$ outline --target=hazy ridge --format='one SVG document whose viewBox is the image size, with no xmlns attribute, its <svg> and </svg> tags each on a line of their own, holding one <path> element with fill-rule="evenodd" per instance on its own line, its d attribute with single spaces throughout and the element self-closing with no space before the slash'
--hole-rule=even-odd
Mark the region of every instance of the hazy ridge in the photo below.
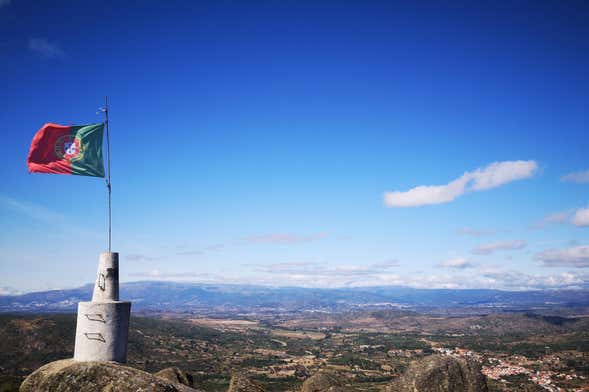
<svg viewBox="0 0 589 392">
<path fill-rule="evenodd" d="M 121 298 L 132 301 L 134 311 L 180 312 L 193 311 L 226 311 L 230 310 L 253 311 L 275 310 L 288 311 L 313 310 L 334 311 L 368 308 L 396 308 L 421 311 L 452 312 L 476 311 L 485 312 L 536 310 L 544 310 L 568 308 L 572 314 L 584 312 L 584 308 L 589 306 L 589 289 L 567 290 L 512 291 L 490 290 L 417 289 L 405 287 L 372 287 L 325 289 L 288 287 L 268 287 L 258 286 L 141 281 L 121 284 Z M 0 295 L 0 312 L 49 312 L 75 310 L 77 302 L 90 300 L 92 285 L 86 285 L 79 288 L 36 292 L 19 295 Z"/>
</svg>

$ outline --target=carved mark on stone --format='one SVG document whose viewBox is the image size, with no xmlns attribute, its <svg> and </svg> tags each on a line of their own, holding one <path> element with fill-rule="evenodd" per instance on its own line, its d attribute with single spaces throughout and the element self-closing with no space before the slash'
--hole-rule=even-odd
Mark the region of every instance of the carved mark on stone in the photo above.
<svg viewBox="0 0 589 392">
<path fill-rule="evenodd" d="M 106 341 L 101 333 L 84 333 L 87 339 L 92 340 L 96 340 L 105 343 Z"/>
<path fill-rule="evenodd" d="M 91 321 L 98 321 L 104 323 L 106 322 L 102 314 L 98 313 L 94 314 L 85 314 L 86 318 Z"/>
</svg>

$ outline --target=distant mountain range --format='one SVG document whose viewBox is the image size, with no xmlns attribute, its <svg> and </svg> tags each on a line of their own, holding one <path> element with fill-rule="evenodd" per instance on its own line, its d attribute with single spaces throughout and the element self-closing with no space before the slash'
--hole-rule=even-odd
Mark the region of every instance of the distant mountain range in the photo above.
<svg viewBox="0 0 589 392">
<path fill-rule="evenodd" d="M 121 284 L 121 299 L 133 301 L 133 310 L 143 312 L 225 312 L 242 311 L 251 312 L 340 311 L 360 309 L 397 308 L 432 311 L 470 309 L 484 312 L 501 310 L 508 311 L 563 307 L 589 307 L 589 290 L 559 290 L 525 291 L 427 289 L 418 289 L 403 287 L 373 287 L 326 289 L 285 287 L 266 287 L 258 286 L 141 281 Z M 75 289 L 46 291 L 15 295 L 0 295 L 0 312 L 74 312 L 77 302 L 90 300 L 93 285 L 89 284 Z"/>
</svg>

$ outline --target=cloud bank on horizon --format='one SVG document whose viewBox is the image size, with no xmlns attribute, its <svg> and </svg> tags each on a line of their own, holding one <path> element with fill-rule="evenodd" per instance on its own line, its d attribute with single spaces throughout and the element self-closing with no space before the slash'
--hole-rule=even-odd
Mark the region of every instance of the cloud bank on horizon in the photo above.
<svg viewBox="0 0 589 392">
<path fill-rule="evenodd" d="M 514 290 L 571 289 L 585 288 L 589 279 L 589 274 L 583 271 L 569 271 L 546 274 L 527 273 L 499 267 L 475 266 L 461 257 L 440 263 L 439 267 L 446 269 L 439 272 L 424 273 L 408 275 L 395 270 L 397 264 L 383 265 L 373 264 L 368 266 L 346 265 L 329 265 L 313 262 L 288 262 L 259 265 L 252 265 L 256 273 L 238 276 L 227 274 L 209 274 L 192 271 L 180 272 L 165 272 L 158 270 L 134 273 L 133 277 L 147 280 L 193 282 L 215 284 L 247 284 L 280 287 L 335 288 L 351 287 L 400 286 L 425 289 L 491 289 Z"/>
<path fill-rule="evenodd" d="M 536 255 L 536 259 L 542 263 L 545 267 L 560 267 L 589 268 L 589 246 L 575 246 L 564 249 L 548 249 Z"/>
<path fill-rule="evenodd" d="M 386 192 L 384 196 L 384 204 L 388 207 L 417 207 L 421 206 L 448 203 L 469 192 L 482 191 L 501 186 L 514 181 L 530 178 L 534 175 L 538 168 L 537 162 L 533 160 L 519 161 L 512 161 L 494 162 L 483 168 L 479 168 L 473 171 L 467 172 L 458 178 L 445 185 L 424 185 L 415 187 L 407 191 L 398 191 Z"/>
</svg>

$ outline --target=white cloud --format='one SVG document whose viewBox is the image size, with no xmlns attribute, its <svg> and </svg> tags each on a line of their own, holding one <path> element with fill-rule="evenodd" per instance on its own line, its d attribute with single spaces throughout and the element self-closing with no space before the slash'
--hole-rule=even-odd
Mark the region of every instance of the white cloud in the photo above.
<svg viewBox="0 0 589 392">
<path fill-rule="evenodd" d="M 61 58 L 65 55 L 63 51 L 56 43 L 50 43 L 47 39 L 43 38 L 33 38 L 29 40 L 28 48 L 34 53 L 46 58 Z"/>
<path fill-rule="evenodd" d="M 534 257 L 547 267 L 564 267 L 589 268 L 589 246 L 575 246 L 564 249 L 549 249 L 539 253 Z"/>
<path fill-rule="evenodd" d="M 5 287 L 0 287 L 0 296 L 5 295 L 16 295 L 21 294 L 21 292 L 13 288 L 4 286 Z M 0 5 L 1 7 L 1 2 Z"/>
<path fill-rule="evenodd" d="M 156 257 L 143 254 L 132 253 L 125 256 L 125 259 L 131 261 L 154 261 L 159 259 L 159 257 Z"/>
<path fill-rule="evenodd" d="M 491 235 L 495 233 L 496 232 L 492 230 L 476 229 L 468 227 L 462 227 L 464 228 L 460 228 L 455 231 L 459 234 L 464 235 L 469 235 L 475 237 L 479 237 L 487 235 Z"/>
<path fill-rule="evenodd" d="M 573 182 L 581 184 L 585 183 L 589 183 L 589 170 L 584 171 L 570 173 L 561 177 L 561 181 L 568 182 Z"/>
<path fill-rule="evenodd" d="M 61 232 L 74 233 L 94 238 L 103 238 L 103 234 L 94 231 L 74 223 L 75 219 L 60 213 L 52 211 L 44 206 L 22 200 L 18 200 L 0 193 L 0 213 L 3 209 L 12 213 L 15 213 L 33 220 L 45 223 L 53 229 L 57 229 Z"/>
<path fill-rule="evenodd" d="M 153 269 L 155 270 L 140 272 L 135 272 L 129 273 L 129 276 L 134 277 L 156 280 L 177 281 L 186 281 L 209 282 L 223 283 L 222 276 L 213 274 L 194 272 L 195 271 L 172 272 L 163 272 L 157 269 Z"/>
<path fill-rule="evenodd" d="M 57 212 L 55 212 L 41 205 L 25 201 L 17 200 L 11 197 L 1 194 L 0 195 L 0 209 L 5 209 L 37 221 L 43 222 L 63 229 L 74 230 L 79 233 L 87 235 L 96 236 L 98 233 L 72 223 L 73 219 L 72 218 Z"/>
<path fill-rule="evenodd" d="M 222 250 L 227 246 L 224 244 L 219 243 L 217 244 L 213 244 L 209 245 L 204 248 L 205 251 L 218 251 Z"/>
<path fill-rule="evenodd" d="M 550 214 L 544 218 L 544 222 L 545 221 L 549 223 L 564 223 L 568 219 L 569 213 L 567 212 L 559 212 L 551 214 Z"/>
<path fill-rule="evenodd" d="M 295 244 L 314 241 L 327 238 L 330 235 L 326 233 L 322 233 L 307 235 L 303 235 L 287 233 L 270 233 L 272 234 L 256 235 L 243 238 L 246 242 L 255 243 L 285 244 Z"/>
<path fill-rule="evenodd" d="M 574 272 L 567 272 L 545 275 L 529 274 L 517 271 L 504 271 L 500 270 L 484 272 L 475 268 L 448 273 L 420 274 L 403 275 L 398 273 L 364 274 L 355 274 L 349 270 L 344 274 L 320 274 L 299 271 L 292 274 L 262 274 L 258 271 L 255 276 L 250 278 L 249 283 L 282 286 L 320 287 L 325 288 L 350 287 L 391 286 L 402 286 L 429 289 L 490 289 L 513 290 L 527 290 L 557 288 L 577 288 L 589 283 L 589 274 Z"/>
<path fill-rule="evenodd" d="M 413 273 L 405 275 L 377 268 L 377 264 L 366 266 L 353 266 L 349 265 L 331 266 L 310 262 L 279 263 L 267 265 L 253 265 L 256 275 L 239 278 L 241 283 L 246 283 L 279 286 L 291 286 L 333 288 L 342 287 L 397 286 L 404 286 L 416 288 L 477 289 L 486 288 L 491 289 L 520 290 L 579 287 L 589 282 L 589 274 L 574 272 L 569 272 L 547 275 L 538 275 L 528 274 L 516 271 L 506 271 L 498 267 L 473 267 L 467 260 L 459 258 L 445 262 L 456 271 L 445 273 Z"/>
<path fill-rule="evenodd" d="M 585 208 L 580 208 L 575 211 L 571 210 L 562 212 L 558 212 L 547 215 L 543 219 L 537 222 L 530 226 L 535 229 L 541 229 L 545 228 L 550 225 L 555 224 L 570 223 L 578 227 L 584 227 L 589 226 L 589 207 Z"/>
<path fill-rule="evenodd" d="M 584 227 L 589 226 L 589 207 L 585 208 L 582 208 L 577 210 L 574 215 L 572 219 L 572 222 L 575 226 L 580 227 Z"/>
<path fill-rule="evenodd" d="M 561 224 L 567 222 L 570 216 L 570 212 L 568 210 L 563 212 L 558 212 L 552 213 L 544 217 L 539 221 L 532 224 L 530 228 L 537 229 L 543 229 L 550 225 L 557 224 Z"/>
<path fill-rule="evenodd" d="M 445 185 L 425 185 L 416 187 L 404 192 L 400 191 L 386 192 L 384 195 L 384 204 L 388 207 L 414 207 L 427 205 L 447 203 L 468 192 L 488 190 L 508 183 L 514 181 L 532 177 L 538 168 L 538 163 L 532 160 L 526 161 L 519 161 L 514 161 L 494 162 L 484 168 L 480 168 L 473 171 L 464 173 L 461 177 L 452 181 Z"/>
<path fill-rule="evenodd" d="M 390 259 L 380 263 L 378 263 L 372 264 L 372 268 L 379 269 L 388 269 L 400 266 L 399 261 L 396 259 Z"/>
<path fill-rule="evenodd" d="M 515 240 L 511 241 L 502 241 L 490 243 L 482 244 L 478 246 L 471 251 L 473 254 L 484 255 L 488 255 L 493 253 L 499 250 L 518 250 L 523 248 L 528 244 L 524 241 L 520 240 Z"/>
<path fill-rule="evenodd" d="M 0 207 L 3 207 L 33 219 L 45 222 L 64 222 L 68 220 L 64 215 L 54 212 L 40 205 L 17 200 L 7 196 L 0 194 Z"/>
<path fill-rule="evenodd" d="M 569 272 L 565 272 L 557 274 L 547 275 L 538 275 L 528 274 L 517 271 L 498 271 L 494 272 L 485 272 L 479 279 L 481 287 L 505 289 L 506 290 L 526 290 L 576 288 L 584 287 L 589 281 L 589 275 L 581 273 Z"/>
<path fill-rule="evenodd" d="M 385 286 L 400 286 L 429 289 L 491 289 L 514 290 L 561 289 L 585 287 L 589 282 L 589 274 L 577 271 L 542 275 L 531 274 L 489 266 L 431 274 L 425 273 L 413 273 L 407 274 L 393 273 L 386 269 L 376 268 L 377 264 L 366 266 L 357 266 L 347 265 L 331 266 L 310 262 L 286 262 L 266 265 L 247 265 L 251 270 L 233 274 L 229 273 L 215 274 L 190 271 L 181 272 L 173 271 L 163 272 L 159 270 L 132 273 L 128 275 L 143 279 L 187 282 L 262 285 L 280 287 L 290 286 L 294 287 L 327 288 Z"/>
<path fill-rule="evenodd" d="M 283 274 L 293 276 L 303 276 L 310 275 L 327 278 L 350 277 L 358 276 L 377 275 L 400 265 L 396 260 L 389 260 L 382 263 L 377 263 L 369 265 L 343 265 L 331 266 L 314 262 L 292 262 L 276 263 L 264 265 L 254 265 L 257 271 L 275 274 Z"/>
<path fill-rule="evenodd" d="M 383 262 L 366 265 L 331 265 L 323 263 L 303 261 L 299 262 L 284 262 L 280 263 L 244 265 L 254 269 L 255 275 L 249 279 L 251 283 L 308 287 L 338 287 L 361 286 L 368 284 L 377 285 L 386 285 L 401 278 L 391 271 L 400 266 L 397 260 L 391 259 Z"/>
<path fill-rule="evenodd" d="M 531 177 L 539 167 L 535 161 L 519 161 L 513 161 L 495 162 L 482 169 L 478 169 L 473 172 L 467 174 L 472 178 L 473 182 L 471 189 L 474 191 L 478 191 L 490 189 L 506 184 L 510 182 Z"/>
<path fill-rule="evenodd" d="M 474 266 L 473 265 L 468 259 L 462 257 L 451 259 L 442 262 L 438 265 L 443 268 L 456 269 L 462 269 L 471 268 Z"/>
<path fill-rule="evenodd" d="M 188 256 L 201 255 L 205 253 L 201 250 L 195 249 L 193 250 L 185 250 L 179 251 L 175 254 L 179 255 L 184 256 Z"/>
<path fill-rule="evenodd" d="M 451 182 L 446 185 L 434 186 L 419 186 L 411 189 L 405 192 L 398 191 L 386 192 L 384 198 L 385 207 L 413 207 L 425 205 L 446 203 L 452 201 L 461 195 L 465 193 L 465 188 L 469 180 L 463 177 Z"/>
<path fill-rule="evenodd" d="M 216 244 L 212 244 L 204 247 L 200 249 L 190 249 L 185 246 L 178 246 L 178 248 L 182 250 L 177 251 L 176 255 L 188 256 L 199 255 L 203 255 L 209 252 L 217 252 L 223 250 L 227 245 L 220 243 Z"/>
</svg>

